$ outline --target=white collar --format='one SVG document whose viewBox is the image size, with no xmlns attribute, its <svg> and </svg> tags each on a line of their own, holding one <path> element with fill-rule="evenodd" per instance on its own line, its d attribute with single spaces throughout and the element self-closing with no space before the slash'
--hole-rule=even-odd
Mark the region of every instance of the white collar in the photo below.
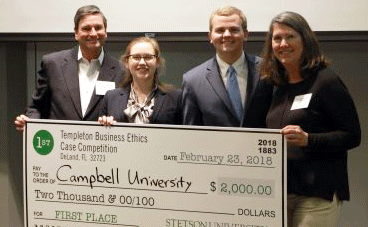
<svg viewBox="0 0 368 227">
<path fill-rule="evenodd" d="M 100 54 L 98 58 L 97 58 L 100 64 L 101 65 L 102 65 L 104 57 L 104 53 L 103 46 Z M 82 54 L 82 52 L 80 46 L 78 48 L 78 58 L 77 58 L 79 62 L 81 59 L 85 59 Z M 94 60 L 96 59 L 91 59 Z"/>
<path fill-rule="evenodd" d="M 228 69 L 230 66 L 229 64 L 222 60 L 218 54 L 216 54 L 216 59 L 218 63 L 221 73 L 222 77 L 225 77 L 226 74 Z M 244 67 L 245 61 L 245 55 L 243 51 L 242 54 L 232 65 L 236 72 L 239 72 L 242 67 Z"/>
</svg>

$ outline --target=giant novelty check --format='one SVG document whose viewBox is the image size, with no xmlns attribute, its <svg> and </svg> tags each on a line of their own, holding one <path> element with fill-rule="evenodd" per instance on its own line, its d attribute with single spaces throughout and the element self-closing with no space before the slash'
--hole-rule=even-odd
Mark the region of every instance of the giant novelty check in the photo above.
<svg viewBox="0 0 368 227">
<path fill-rule="evenodd" d="M 25 227 L 133 226 L 138 227 L 243 227 L 266 226 L 271 227 L 286 226 L 286 148 L 284 139 L 278 130 L 264 130 L 233 128 L 155 125 L 119 124 L 109 127 L 102 126 L 92 122 L 31 120 L 27 123 L 24 135 L 24 193 Z"/>
</svg>

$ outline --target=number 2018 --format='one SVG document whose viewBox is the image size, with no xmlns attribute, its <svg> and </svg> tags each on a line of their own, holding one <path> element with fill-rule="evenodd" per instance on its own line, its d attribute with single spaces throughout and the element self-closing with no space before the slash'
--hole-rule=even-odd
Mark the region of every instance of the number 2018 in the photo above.
<svg viewBox="0 0 368 227">
<path fill-rule="evenodd" d="M 261 146 L 275 146 L 277 145 L 277 141 L 275 140 L 265 140 L 259 139 L 258 141 L 258 145 Z"/>
</svg>

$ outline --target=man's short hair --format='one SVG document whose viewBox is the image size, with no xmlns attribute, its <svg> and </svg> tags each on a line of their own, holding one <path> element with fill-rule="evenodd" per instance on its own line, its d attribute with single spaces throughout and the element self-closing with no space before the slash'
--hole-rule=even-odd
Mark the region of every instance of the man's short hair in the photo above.
<svg viewBox="0 0 368 227">
<path fill-rule="evenodd" d="M 224 16 L 230 16 L 234 14 L 240 15 L 239 16 L 242 22 L 241 24 L 243 31 L 247 31 L 247 20 L 245 16 L 241 10 L 235 7 L 231 6 L 224 6 L 217 9 L 217 10 L 213 12 L 210 18 L 209 25 L 210 31 L 212 31 L 213 26 L 212 22 L 215 15 Z"/>
<path fill-rule="evenodd" d="M 93 5 L 87 5 L 79 8 L 76 13 L 74 19 L 74 23 L 75 25 L 74 30 L 78 30 L 80 21 L 84 16 L 89 15 L 99 14 L 102 16 L 103 20 L 103 22 L 106 29 L 107 25 L 107 21 L 105 17 L 101 11 L 97 6 Z"/>
</svg>

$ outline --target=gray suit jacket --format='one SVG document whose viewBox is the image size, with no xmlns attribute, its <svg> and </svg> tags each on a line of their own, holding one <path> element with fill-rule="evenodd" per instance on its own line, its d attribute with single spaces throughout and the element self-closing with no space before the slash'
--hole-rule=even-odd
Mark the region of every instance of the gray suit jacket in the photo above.
<svg viewBox="0 0 368 227">
<path fill-rule="evenodd" d="M 78 52 L 78 48 L 71 49 L 53 53 L 43 56 L 41 64 L 41 69 L 38 74 L 36 87 L 36 91 L 32 97 L 32 101 L 25 115 L 34 118 L 68 120 L 88 120 L 92 121 L 97 120 L 103 96 L 97 95 L 94 91 L 87 109 L 85 116 L 82 115 L 80 96 L 78 69 L 78 63 L 77 58 Z M 105 53 L 104 59 L 102 63 L 98 80 L 107 81 L 119 82 L 122 74 L 122 69 L 118 61 Z"/>
<path fill-rule="evenodd" d="M 235 112 L 220 74 L 219 67 L 215 57 L 212 58 L 184 74 L 183 79 L 183 95 L 182 97 L 183 123 L 189 125 L 221 126 L 234 127 L 249 127 L 254 128 L 265 127 L 265 122 L 266 116 L 272 97 L 272 86 L 260 80 L 258 68 L 262 58 L 246 55 L 246 59 L 248 66 L 247 91 L 244 111 L 241 120 L 238 119 Z"/>
<path fill-rule="evenodd" d="M 181 90 L 177 89 L 177 90 L 164 91 L 159 89 L 154 96 L 155 100 L 153 111 L 150 121 L 151 124 L 182 124 L 181 115 Z M 104 97 L 102 107 L 100 112 L 100 116 L 106 115 L 107 116 L 113 116 L 116 121 L 121 122 L 128 122 L 128 118 L 123 112 L 127 107 L 128 100 L 131 88 L 129 84 L 123 88 L 120 88 L 108 91 Z"/>
</svg>

